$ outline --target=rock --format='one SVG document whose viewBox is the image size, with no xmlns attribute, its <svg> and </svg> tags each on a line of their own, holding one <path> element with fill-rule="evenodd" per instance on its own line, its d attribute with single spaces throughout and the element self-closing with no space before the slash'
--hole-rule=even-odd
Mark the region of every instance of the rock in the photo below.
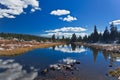
<svg viewBox="0 0 120 80">
<path fill-rule="evenodd" d="M 119 75 L 118 80 L 120 80 L 120 76 Z"/>
<path fill-rule="evenodd" d="M 74 65 L 74 64 L 70 64 L 72 68 Z"/>
<path fill-rule="evenodd" d="M 50 71 L 51 70 L 55 71 L 55 68 L 54 67 L 50 67 Z"/>
<path fill-rule="evenodd" d="M 78 71 L 79 71 L 79 68 L 75 68 L 77 67 L 73 68 Z"/>
<path fill-rule="evenodd" d="M 62 69 L 62 65 L 60 64 L 53 64 L 55 65 L 50 65 L 50 69 L 53 70 L 61 70 Z"/>
<path fill-rule="evenodd" d="M 49 70 L 48 69 L 44 69 L 41 73 L 43 74 L 47 74 Z"/>
<path fill-rule="evenodd" d="M 65 74 L 64 72 L 64 76 L 67 76 L 66 72 Z"/>
<path fill-rule="evenodd" d="M 76 64 L 80 64 L 80 62 L 78 61 L 76 61 Z"/>
<path fill-rule="evenodd" d="M 68 70 L 72 70 L 72 66 L 68 65 L 67 64 L 65 69 Z"/>
<path fill-rule="evenodd" d="M 109 65 L 109 67 L 112 67 L 112 65 Z"/>
<path fill-rule="evenodd" d="M 74 72 L 70 72 L 73 74 L 74 74 Z"/>
</svg>

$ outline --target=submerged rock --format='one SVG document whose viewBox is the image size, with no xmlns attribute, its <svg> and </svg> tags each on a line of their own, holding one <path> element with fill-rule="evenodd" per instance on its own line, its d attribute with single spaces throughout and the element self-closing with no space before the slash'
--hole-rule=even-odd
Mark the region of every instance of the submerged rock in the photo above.
<svg viewBox="0 0 120 80">
<path fill-rule="evenodd" d="M 112 65 L 109 65 L 109 67 L 112 67 Z"/>
<path fill-rule="evenodd" d="M 41 73 L 44 74 L 46 74 L 50 71 L 48 69 L 44 69 Z"/>
<path fill-rule="evenodd" d="M 73 70 L 72 66 L 70 65 L 66 65 L 65 70 Z"/>
<path fill-rule="evenodd" d="M 76 64 L 80 64 L 80 62 L 78 61 L 76 61 Z"/>
<path fill-rule="evenodd" d="M 40 73 L 45 74 L 47 74 L 49 71 L 50 69 L 50 72 L 56 71 L 55 72 L 57 71 L 58 73 L 58 71 L 63 72 L 64 72 L 66 73 L 62 75 L 64 75 L 68 74 L 66 72 L 70 71 L 71 74 L 73 74 L 75 73 L 71 71 L 77 70 L 78 71 L 80 69 L 76 68 L 75 70 L 75 66 L 74 68 L 75 64 L 80 64 L 80 61 L 74 60 L 76 59 L 66 58 L 68 59 L 63 59 L 61 63 L 57 64 L 52 64 L 48 67 L 50 68 L 45 69 Z"/>
</svg>

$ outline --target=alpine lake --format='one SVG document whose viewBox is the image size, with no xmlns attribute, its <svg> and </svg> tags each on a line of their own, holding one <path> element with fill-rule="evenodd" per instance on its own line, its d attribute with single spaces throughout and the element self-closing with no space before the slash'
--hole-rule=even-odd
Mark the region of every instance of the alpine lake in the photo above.
<svg viewBox="0 0 120 80">
<path fill-rule="evenodd" d="M 80 45 L 71 44 L 68 44 L 64 45 L 54 46 L 47 48 L 45 48 L 35 49 L 20 55 L 10 56 L 0 56 L 0 80 L 118 80 L 118 78 L 110 76 L 109 75 L 109 70 L 113 70 L 119 67 L 120 67 L 120 54 L 118 54 L 115 57 L 116 53 L 109 53 L 89 47 L 87 47 Z M 65 64 L 65 61 L 77 61 L 81 62 L 78 64 L 74 64 L 74 65 L 71 70 L 61 69 L 63 70 L 53 70 L 49 69 L 50 67 L 50 65 L 57 64 Z M 46 73 L 43 74 L 42 71 L 44 70 L 47 69 Z"/>
</svg>

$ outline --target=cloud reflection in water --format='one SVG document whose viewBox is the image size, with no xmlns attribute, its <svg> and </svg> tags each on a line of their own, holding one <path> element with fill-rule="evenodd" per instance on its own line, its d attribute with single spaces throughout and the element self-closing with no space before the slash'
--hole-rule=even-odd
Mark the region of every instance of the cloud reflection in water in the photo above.
<svg viewBox="0 0 120 80">
<path fill-rule="evenodd" d="M 0 80 L 33 80 L 38 76 L 38 72 L 36 70 L 35 72 L 35 68 L 32 72 L 28 73 L 27 72 L 26 70 L 23 70 L 23 66 L 16 62 L 12 59 L 4 60 L 0 59 L 0 67 L 1 71 L 3 69 L 5 69 L 5 71 L 0 72 Z"/>
<path fill-rule="evenodd" d="M 64 45 L 54 47 L 56 46 L 53 46 L 53 48 L 54 50 L 63 52 L 68 53 L 79 53 L 86 52 L 86 50 L 83 46 L 79 47 L 80 46 L 73 45 L 69 44 L 71 45 L 66 45 L 62 46 Z M 51 46 L 50 50 L 52 48 Z"/>
</svg>

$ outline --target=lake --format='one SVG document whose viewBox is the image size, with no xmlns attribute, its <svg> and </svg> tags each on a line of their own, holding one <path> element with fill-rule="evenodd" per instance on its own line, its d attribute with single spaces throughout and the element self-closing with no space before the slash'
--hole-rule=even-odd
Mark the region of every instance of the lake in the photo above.
<svg viewBox="0 0 120 80">
<path fill-rule="evenodd" d="M 54 46 L 52 47 L 39 49 L 35 49 L 33 50 L 20 55 L 12 56 L 1 56 L 0 59 L 0 80 L 37 80 L 46 80 L 44 79 L 50 80 L 54 80 L 55 78 L 66 77 L 71 77 L 69 76 L 76 78 L 73 80 L 117 80 L 117 78 L 111 77 L 107 75 L 109 71 L 109 70 L 118 68 L 119 66 L 120 68 L 120 55 L 118 54 L 117 58 L 113 53 L 109 53 L 103 52 L 99 50 L 93 48 L 75 45 L 76 44 L 68 44 L 66 45 Z M 47 74 L 45 75 L 41 74 L 41 71 L 46 68 L 48 68 L 51 64 L 55 64 L 62 63 L 63 59 L 74 59 L 80 61 L 80 64 L 74 66 L 79 70 L 67 71 L 63 72 L 59 71 L 51 71 Z M 72 71 L 72 75 L 71 73 Z"/>
</svg>

